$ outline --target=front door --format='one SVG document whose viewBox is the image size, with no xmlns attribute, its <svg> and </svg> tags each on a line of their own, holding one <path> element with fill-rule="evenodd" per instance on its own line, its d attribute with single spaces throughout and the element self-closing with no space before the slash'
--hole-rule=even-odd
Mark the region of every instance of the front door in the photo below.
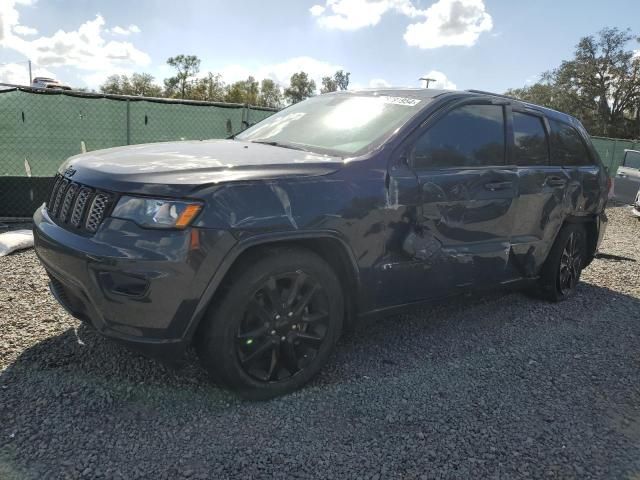
<svg viewBox="0 0 640 480">
<path fill-rule="evenodd" d="M 516 168 L 506 166 L 507 132 L 505 117 L 505 102 L 495 103 L 489 100 L 468 100 L 448 109 L 426 123 L 422 129 L 414 133 L 401 153 L 406 158 L 407 168 L 396 168 L 397 174 L 406 177 L 406 171 L 412 171 L 417 179 L 416 194 L 403 196 L 416 202 L 415 215 L 410 219 L 411 227 L 406 230 L 406 239 L 401 244 L 415 277 L 404 292 L 407 301 L 430 298 L 454 291 L 459 287 L 494 285 L 511 277 L 509 266 L 510 238 L 514 217 L 514 208 L 518 185 Z"/>
</svg>

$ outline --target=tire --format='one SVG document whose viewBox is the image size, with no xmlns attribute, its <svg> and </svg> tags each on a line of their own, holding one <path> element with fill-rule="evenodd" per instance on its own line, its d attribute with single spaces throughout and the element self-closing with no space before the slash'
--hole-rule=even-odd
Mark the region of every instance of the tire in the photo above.
<svg viewBox="0 0 640 480">
<path fill-rule="evenodd" d="M 262 250 L 241 263 L 231 274 L 221 299 L 214 305 L 203 319 L 196 345 L 200 360 L 215 381 L 248 399 L 264 400 L 289 393 L 301 387 L 319 372 L 330 356 L 342 331 L 344 312 L 344 302 L 341 284 L 334 271 L 320 256 L 306 249 L 294 247 L 279 247 Z"/>
<path fill-rule="evenodd" d="M 560 230 L 542 269 L 539 285 L 543 297 L 553 302 L 557 302 L 565 300 L 574 294 L 587 258 L 587 241 L 586 232 L 583 226 L 578 224 L 566 224 Z"/>
</svg>

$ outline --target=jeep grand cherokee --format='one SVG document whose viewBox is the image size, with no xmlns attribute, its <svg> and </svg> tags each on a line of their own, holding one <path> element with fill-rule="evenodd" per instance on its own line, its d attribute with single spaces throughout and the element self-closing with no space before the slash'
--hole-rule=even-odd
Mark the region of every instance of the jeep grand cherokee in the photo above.
<svg viewBox="0 0 640 480">
<path fill-rule="evenodd" d="M 72 157 L 60 167 L 48 201 L 34 214 L 36 251 L 50 277 L 52 294 L 71 313 L 103 333 L 165 360 L 177 359 L 192 343 L 214 380 L 250 398 L 267 398 L 293 391 L 311 379 L 326 362 L 342 331 L 359 319 L 465 291 L 503 285 L 535 286 L 546 298 L 559 302 L 574 293 L 582 270 L 591 262 L 604 232 L 608 177 L 581 123 L 568 115 L 505 97 L 476 91 L 455 92 L 426 89 L 388 89 L 334 93 L 315 97 L 286 108 L 231 139 L 162 143 L 106 149 Z"/>
</svg>

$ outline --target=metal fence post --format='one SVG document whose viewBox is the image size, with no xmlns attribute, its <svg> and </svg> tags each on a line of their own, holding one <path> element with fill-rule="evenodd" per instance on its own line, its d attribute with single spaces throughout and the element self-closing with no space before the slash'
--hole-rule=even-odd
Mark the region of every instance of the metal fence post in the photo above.
<svg viewBox="0 0 640 480">
<path fill-rule="evenodd" d="M 130 101 L 128 98 L 126 101 L 126 145 L 130 145 Z"/>
</svg>

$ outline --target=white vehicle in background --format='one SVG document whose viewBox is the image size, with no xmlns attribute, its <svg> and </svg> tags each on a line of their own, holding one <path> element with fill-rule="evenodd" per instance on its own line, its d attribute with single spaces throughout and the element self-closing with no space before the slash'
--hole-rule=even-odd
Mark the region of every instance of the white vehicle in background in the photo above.
<svg viewBox="0 0 640 480">
<path fill-rule="evenodd" d="M 46 77 L 37 77 L 33 79 L 31 86 L 33 88 L 52 89 L 69 90 L 73 89 L 70 86 L 52 78 Z"/>
<path fill-rule="evenodd" d="M 640 189 L 640 151 L 634 150 L 625 150 L 625 154 L 622 165 L 618 169 L 614 181 L 614 188 L 613 199 L 618 202 L 630 205 L 635 203 L 638 204 L 638 200 L 637 196 Z"/>
<path fill-rule="evenodd" d="M 636 218 L 640 219 L 640 189 L 639 189 L 633 206 L 632 213 Z"/>
</svg>

